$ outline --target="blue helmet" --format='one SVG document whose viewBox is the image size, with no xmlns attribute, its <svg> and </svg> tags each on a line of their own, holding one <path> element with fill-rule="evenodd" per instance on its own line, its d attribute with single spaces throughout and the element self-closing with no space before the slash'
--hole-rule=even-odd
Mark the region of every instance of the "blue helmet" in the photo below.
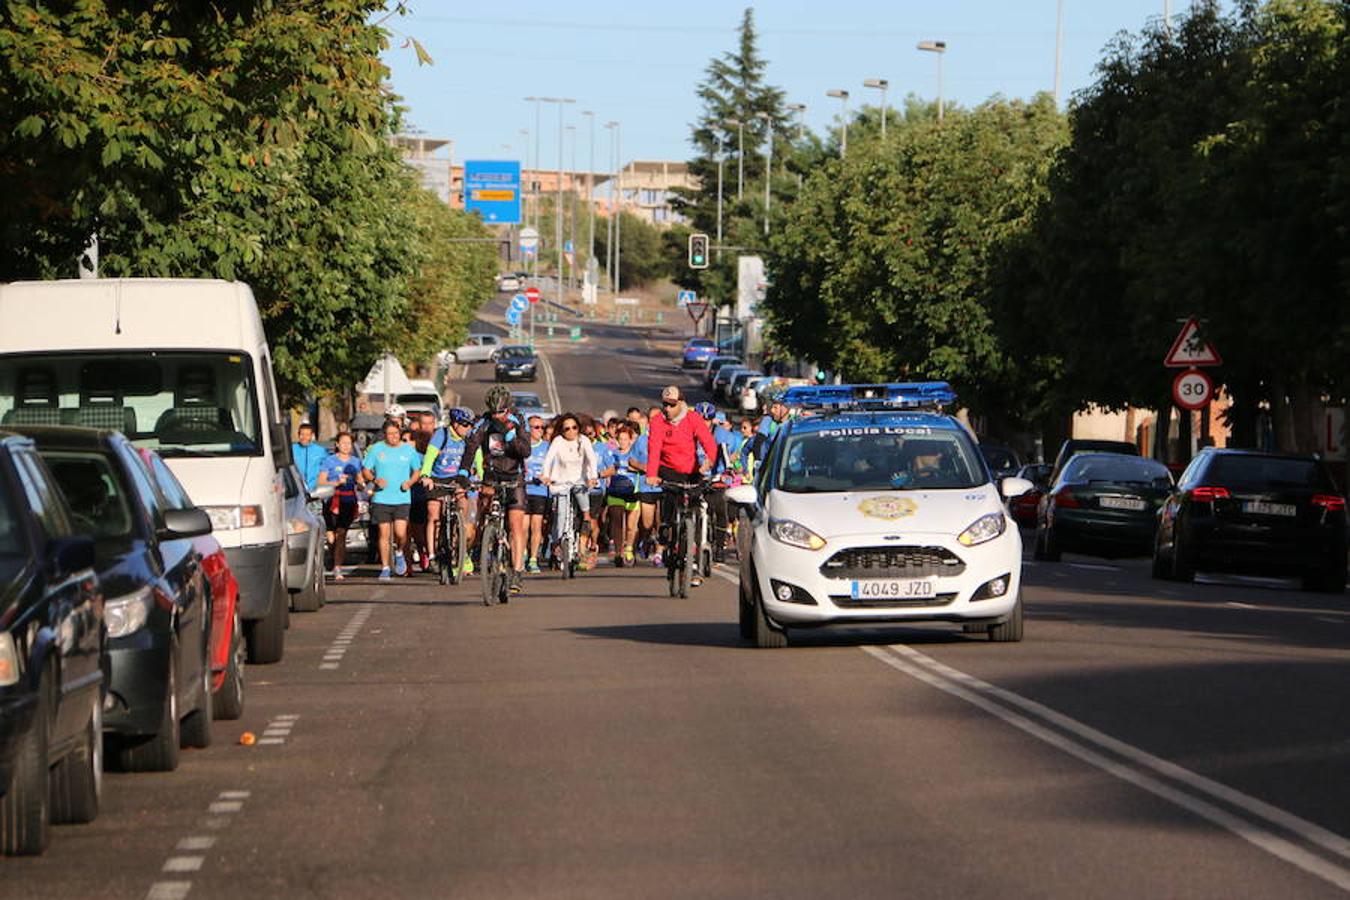
<svg viewBox="0 0 1350 900">
<path fill-rule="evenodd" d="M 463 407 L 455 407 L 450 410 L 449 417 L 451 423 L 456 425 L 467 426 L 472 425 L 475 419 L 473 412 L 467 408 Z"/>
<path fill-rule="evenodd" d="M 710 422 L 715 418 L 717 411 L 714 404 L 706 400 L 695 405 L 694 410 L 704 419 Z"/>
</svg>

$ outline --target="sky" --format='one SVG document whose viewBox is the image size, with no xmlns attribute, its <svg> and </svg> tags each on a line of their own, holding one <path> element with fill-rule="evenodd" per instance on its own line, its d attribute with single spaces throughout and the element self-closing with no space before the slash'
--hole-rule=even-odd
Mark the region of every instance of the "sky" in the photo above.
<svg viewBox="0 0 1350 900">
<path fill-rule="evenodd" d="M 609 168 L 604 121 L 619 121 L 623 159 L 685 160 L 690 155 L 689 128 L 701 112 L 695 91 L 711 58 L 734 48 L 744 3 L 708 0 L 655 3 L 650 0 L 571 0 L 567 3 L 515 0 L 498 5 L 458 0 L 409 0 L 410 15 L 390 17 L 384 24 L 394 33 L 385 58 L 394 88 L 406 105 L 408 130 L 454 141 L 453 159 L 525 159 L 521 129 L 535 130 L 535 105 L 522 99 L 532 95 L 576 98 L 563 123 L 577 128 L 566 135 L 565 166 L 572 168 L 574 138 L 577 168 L 588 167 L 591 123 L 580 111 L 596 113 L 596 170 Z M 937 93 L 937 56 L 914 49 L 919 40 L 945 40 L 944 89 L 946 99 L 971 107 L 995 95 L 1022 99 L 1053 88 L 1057 0 L 760 0 L 754 7 L 767 81 L 785 90 L 788 102 L 804 102 L 806 127 L 820 132 L 837 121 L 841 101 L 825 96 L 828 89 L 848 89 L 850 107 L 879 102 L 879 92 L 862 87 L 866 78 L 888 79 L 890 105 L 897 108 L 909 92 L 931 100 Z M 1091 84 L 1103 48 L 1122 30 L 1137 31 L 1162 14 L 1167 0 L 1063 0 L 1062 99 Z M 545 105 L 542 130 L 542 164 L 549 169 L 558 164 L 558 111 Z M 407 39 L 417 39 L 435 63 L 422 66 Z M 1169 0 L 1175 16 L 1189 0 Z"/>
</svg>

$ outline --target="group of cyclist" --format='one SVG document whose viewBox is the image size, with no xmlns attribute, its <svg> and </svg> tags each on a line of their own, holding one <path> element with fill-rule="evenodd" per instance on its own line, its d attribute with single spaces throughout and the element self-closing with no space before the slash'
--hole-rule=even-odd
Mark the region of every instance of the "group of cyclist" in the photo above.
<svg viewBox="0 0 1350 900">
<path fill-rule="evenodd" d="M 428 570 L 440 551 L 441 521 L 455 504 L 468 552 L 460 565 L 465 576 L 474 572 L 478 524 L 495 496 L 503 511 L 510 549 L 509 591 L 522 592 L 525 575 L 562 562 L 556 550 L 566 543 L 577 545 L 577 569 L 589 570 L 606 551 L 616 567 L 639 565 L 639 556 L 661 567 L 669 550 L 668 525 L 674 520 L 673 491 L 682 485 L 705 484 L 713 556 L 720 559 L 727 543 L 730 517 L 722 490 L 751 476 L 764 444 L 786 416 L 786 407 L 773 402 L 763 420 L 743 419 L 735 426 L 710 403 L 690 404 L 679 386 L 671 385 L 662 390 L 660 405 L 595 416 L 566 412 L 551 418 L 523 415 L 512 407 L 510 391 L 499 385 L 489 388 L 481 414 L 462 407 L 452 409 L 443 427 L 431 413 L 413 413 L 405 424 L 398 417 L 386 420 L 383 441 L 372 444 L 358 461 L 347 435 L 339 435 L 337 451 L 324 461 L 318 482 L 338 484 L 339 493 L 325 510 L 334 556 L 334 577 L 341 579 L 345 530 L 351 523 L 346 496 L 354 502 L 357 489 L 369 490 L 371 519 L 378 532 L 382 580 Z M 563 542 L 559 529 L 566 520 L 576 529 L 575 542 Z M 570 515 L 562 515 L 561 503 L 571 503 Z"/>
</svg>

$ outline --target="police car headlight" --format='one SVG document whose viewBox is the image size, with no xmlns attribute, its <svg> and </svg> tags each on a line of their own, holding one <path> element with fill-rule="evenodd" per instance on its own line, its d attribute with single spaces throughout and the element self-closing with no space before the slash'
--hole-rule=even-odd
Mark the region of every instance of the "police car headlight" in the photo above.
<svg viewBox="0 0 1350 900">
<path fill-rule="evenodd" d="M 810 550 L 818 550 L 824 547 L 826 542 L 823 538 L 799 523 L 786 519 L 771 519 L 769 525 L 769 532 L 774 539 L 787 545 Z"/>
<path fill-rule="evenodd" d="M 998 537 L 1004 533 L 1007 525 L 1006 517 L 1001 513 L 990 513 L 978 519 L 973 523 L 958 536 L 958 542 L 967 547 L 978 545 Z"/>
</svg>

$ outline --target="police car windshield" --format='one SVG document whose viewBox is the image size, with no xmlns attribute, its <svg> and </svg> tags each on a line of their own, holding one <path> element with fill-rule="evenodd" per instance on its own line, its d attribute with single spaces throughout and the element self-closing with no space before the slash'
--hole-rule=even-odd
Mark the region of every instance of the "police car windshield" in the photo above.
<svg viewBox="0 0 1350 900">
<path fill-rule="evenodd" d="M 798 432 L 789 436 L 779 461 L 777 488 L 795 493 L 858 491 L 894 491 L 974 488 L 988 480 L 975 448 L 962 432 L 909 425 L 842 425 L 835 427 Z"/>
</svg>

